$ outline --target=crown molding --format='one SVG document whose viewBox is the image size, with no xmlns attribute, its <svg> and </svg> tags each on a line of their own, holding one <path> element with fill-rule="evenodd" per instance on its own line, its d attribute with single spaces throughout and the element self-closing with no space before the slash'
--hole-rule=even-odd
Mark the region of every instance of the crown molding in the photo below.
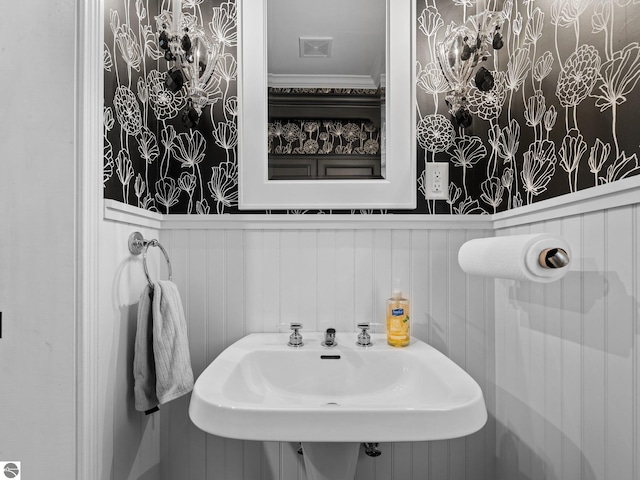
<svg viewBox="0 0 640 480">
<path fill-rule="evenodd" d="M 309 75 L 293 74 L 289 75 L 277 74 L 268 74 L 268 87 L 279 88 L 319 88 L 362 89 L 377 89 L 378 86 L 371 76 L 361 75 Z"/>
</svg>

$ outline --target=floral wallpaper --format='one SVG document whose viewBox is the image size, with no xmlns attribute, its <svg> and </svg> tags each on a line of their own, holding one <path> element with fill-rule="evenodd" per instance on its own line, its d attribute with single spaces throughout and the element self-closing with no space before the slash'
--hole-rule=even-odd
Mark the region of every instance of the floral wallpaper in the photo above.
<svg viewBox="0 0 640 480">
<path fill-rule="evenodd" d="M 303 154 L 314 155 L 318 154 L 335 155 L 348 155 L 352 154 L 369 155 L 377 155 L 380 151 L 380 130 L 371 122 L 360 120 L 352 120 L 344 122 L 336 120 L 288 120 L 286 121 L 276 121 L 268 123 L 268 133 L 269 137 L 268 148 L 268 154 Z"/>
<path fill-rule="evenodd" d="M 438 47 L 454 27 L 474 22 L 477 0 L 416 0 L 416 58 L 418 167 L 415 178 L 419 205 L 415 211 L 364 211 L 355 213 L 430 213 L 481 214 L 498 212 L 640 174 L 639 141 L 635 133 L 640 96 L 637 84 L 640 77 L 640 0 L 488 0 L 482 3 L 499 16 L 502 48 L 491 52 L 482 64 L 493 78 L 493 87 L 486 92 L 469 83 L 466 100 L 473 121 L 467 128 L 458 127 L 445 101 L 450 88 L 438 59 Z M 187 102 L 183 91 L 171 92 L 163 84 L 170 66 L 158 45 L 157 34 L 164 11 L 171 9 L 169 0 L 105 0 L 104 197 L 159 212 L 201 214 L 244 213 L 237 210 L 237 15 L 235 1 L 183 0 L 183 15 L 188 26 L 218 43 L 221 53 L 214 78 L 206 87 L 207 104 L 197 129 L 184 128 L 180 117 Z M 449 201 L 424 199 L 424 163 L 432 161 L 450 163 Z M 363 124 L 361 131 L 372 139 L 380 134 L 367 131 Z M 291 213 L 351 213 L 347 212 L 296 212 Z M 313 129 L 319 141 L 323 132 Z M 324 136 L 330 137 L 328 124 Z"/>
<path fill-rule="evenodd" d="M 474 20 L 476 0 L 418 0 L 417 39 L 417 91 L 419 163 L 441 161 L 450 163 L 449 201 L 443 202 L 425 201 L 427 211 L 434 213 L 492 213 L 530 204 L 548 198 L 615 181 L 640 173 L 640 164 L 637 157 L 639 140 L 632 130 L 640 103 L 640 92 L 636 87 L 640 74 L 640 28 L 636 25 L 640 10 L 640 0 L 509 0 L 484 2 L 501 17 L 500 42 L 503 48 L 491 52 L 484 65 L 494 78 L 493 88 L 485 92 L 470 83 L 467 101 L 473 119 L 470 128 L 458 128 L 451 118 L 444 100 L 450 87 L 440 67 L 437 48 L 453 27 Z M 419 193 L 424 193 L 422 172 L 418 177 Z"/>
<path fill-rule="evenodd" d="M 206 35 L 221 48 L 214 77 L 204 88 L 207 102 L 197 129 L 184 127 L 181 116 L 187 104 L 184 88 L 174 93 L 165 87 L 165 79 L 170 66 L 158 44 L 158 30 L 171 8 L 170 0 L 106 0 L 105 5 L 105 33 L 104 56 L 105 83 L 104 132 L 104 197 L 163 213 L 225 213 L 237 205 L 237 110 L 236 79 L 237 14 L 234 1 L 214 2 L 207 0 L 183 0 L 183 26 L 193 33 Z"/>
</svg>

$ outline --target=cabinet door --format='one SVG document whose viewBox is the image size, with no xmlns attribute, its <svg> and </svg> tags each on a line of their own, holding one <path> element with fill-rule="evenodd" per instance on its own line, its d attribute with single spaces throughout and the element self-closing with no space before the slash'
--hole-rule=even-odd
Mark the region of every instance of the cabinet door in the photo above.
<svg viewBox="0 0 640 480">
<path fill-rule="evenodd" d="M 278 156 L 273 156 L 269 155 L 269 180 L 304 179 L 313 179 L 317 178 L 317 161 L 314 157 L 288 155 Z"/>
<path fill-rule="evenodd" d="M 269 180 L 284 180 L 313 179 L 317 180 L 328 179 L 375 179 L 382 178 L 380 172 L 380 157 L 365 155 L 328 155 L 324 156 L 306 155 L 269 155 Z"/>
<path fill-rule="evenodd" d="M 334 157 L 323 157 L 318 160 L 318 176 L 321 178 L 333 179 L 346 178 L 359 178 L 370 179 L 381 178 L 380 171 L 380 157 L 360 156 L 336 156 Z"/>
</svg>

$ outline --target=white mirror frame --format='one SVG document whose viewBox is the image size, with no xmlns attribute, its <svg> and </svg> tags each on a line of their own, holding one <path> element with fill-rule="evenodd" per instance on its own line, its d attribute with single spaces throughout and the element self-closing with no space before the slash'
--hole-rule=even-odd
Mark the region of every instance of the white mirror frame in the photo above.
<svg viewBox="0 0 640 480">
<path fill-rule="evenodd" d="M 268 132 L 267 63 L 267 0 L 238 0 L 238 127 L 239 131 L 238 154 L 238 208 L 255 210 L 270 209 L 415 209 L 417 192 L 415 117 L 415 2 L 408 0 L 387 0 L 386 111 L 386 174 L 384 179 L 368 180 L 268 180 L 268 161 L 267 146 Z"/>
</svg>

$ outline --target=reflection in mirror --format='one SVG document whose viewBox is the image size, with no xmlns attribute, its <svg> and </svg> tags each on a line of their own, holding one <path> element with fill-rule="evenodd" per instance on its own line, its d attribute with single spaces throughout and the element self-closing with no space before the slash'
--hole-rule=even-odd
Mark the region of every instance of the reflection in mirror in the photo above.
<svg viewBox="0 0 640 480">
<path fill-rule="evenodd" d="M 267 0 L 268 141 L 269 180 L 381 179 L 385 177 L 384 125 L 386 44 L 386 0 Z"/>
</svg>

